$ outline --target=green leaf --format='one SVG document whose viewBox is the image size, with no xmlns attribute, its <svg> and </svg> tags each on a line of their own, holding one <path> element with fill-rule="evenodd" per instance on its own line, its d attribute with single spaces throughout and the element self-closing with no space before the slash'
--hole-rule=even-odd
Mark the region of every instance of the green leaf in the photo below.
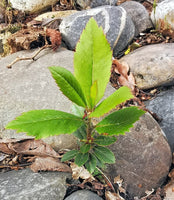
<svg viewBox="0 0 174 200">
<path fill-rule="evenodd" d="M 90 149 L 91 145 L 89 144 L 83 144 L 80 148 L 80 152 L 83 153 L 87 153 Z"/>
<path fill-rule="evenodd" d="M 54 67 L 49 67 L 49 69 L 52 75 L 60 89 L 63 93 L 66 96 L 73 102 L 80 106 L 85 107 L 86 107 L 86 101 L 82 90 L 80 85 L 72 73 L 66 69 L 62 67 L 56 67 L 52 66 Z"/>
<path fill-rule="evenodd" d="M 92 154 L 90 152 L 88 160 L 85 164 L 86 169 L 92 174 L 96 168 L 97 162 L 97 161 L 96 157 Z"/>
<path fill-rule="evenodd" d="M 105 163 L 112 164 L 110 163 L 115 163 L 115 157 L 112 151 L 111 151 L 107 148 L 101 146 L 97 146 L 93 148 L 94 153 L 96 157 L 100 160 Z"/>
<path fill-rule="evenodd" d="M 99 137 L 98 135 L 98 137 L 94 139 L 94 143 L 95 143 L 102 146 L 107 146 L 112 144 L 116 142 L 117 138 L 116 140 L 116 137 L 112 136 L 112 137 L 100 135 Z"/>
<path fill-rule="evenodd" d="M 129 88 L 125 86 L 120 88 L 107 98 L 98 105 L 94 111 L 90 115 L 90 117 L 99 117 L 110 111 L 110 110 L 114 108 L 121 103 L 122 103 L 134 97 L 131 92 L 130 88 Z"/>
<path fill-rule="evenodd" d="M 94 108 L 96 104 L 97 92 L 98 87 L 97 86 L 97 81 L 94 81 L 92 87 L 91 85 L 90 93 L 91 103 L 91 107 Z"/>
<path fill-rule="evenodd" d="M 75 160 L 75 164 L 79 166 L 79 167 L 83 165 L 87 162 L 89 154 L 88 156 L 88 153 L 82 154 L 84 153 L 78 153 L 76 156 Z"/>
<path fill-rule="evenodd" d="M 52 110 L 34 110 L 32 111 L 26 112 L 19 116 L 14 120 L 8 123 L 6 127 L 8 129 L 16 129 L 18 133 L 19 132 L 25 132 L 29 135 L 35 136 L 37 139 L 44 138 L 50 136 L 69 133 L 72 133 L 84 124 L 84 121 L 80 118 L 74 115 L 60 111 Z"/>
<path fill-rule="evenodd" d="M 105 162 L 97 158 L 96 157 L 97 161 L 97 167 L 101 169 L 105 168 Z"/>
<path fill-rule="evenodd" d="M 86 130 L 86 125 L 84 124 L 74 132 L 73 131 L 73 135 L 81 140 L 86 139 L 87 135 Z"/>
<path fill-rule="evenodd" d="M 84 108 L 77 105 L 78 104 L 73 104 L 71 109 L 72 113 L 73 114 L 79 117 L 83 118 L 85 109 Z"/>
<path fill-rule="evenodd" d="M 93 108 L 91 104 L 91 97 L 90 95 L 91 91 L 91 87 L 96 80 L 98 87 L 96 102 L 97 104 L 99 101 L 103 96 L 108 82 L 109 82 L 111 65 L 112 65 L 112 52 L 109 44 L 105 36 L 101 27 L 99 28 L 96 22 L 92 17 L 87 24 L 80 38 L 80 42 L 78 43 L 76 47 L 76 51 L 74 55 L 74 73 L 76 78 L 80 84 L 84 93 L 85 97 L 87 100 L 88 107 Z"/>
<path fill-rule="evenodd" d="M 127 133 L 132 126 L 133 128 L 133 125 L 139 118 L 141 116 L 146 112 L 142 110 L 141 110 L 134 106 L 126 108 L 116 111 L 106 117 L 100 122 L 96 125 L 96 129 L 98 132 L 99 133 L 108 133 L 109 135 L 113 135 L 124 134 L 126 131 Z"/>
<path fill-rule="evenodd" d="M 61 160 L 61 162 L 64 162 L 70 160 L 74 158 L 78 152 L 78 150 L 73 150 L 66 152 L 63 156 Z"/>
</svg>

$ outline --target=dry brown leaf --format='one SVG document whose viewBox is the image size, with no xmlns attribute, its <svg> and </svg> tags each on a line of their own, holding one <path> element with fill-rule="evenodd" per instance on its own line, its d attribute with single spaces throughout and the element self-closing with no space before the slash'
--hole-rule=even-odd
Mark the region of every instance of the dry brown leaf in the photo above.
<svg viewBox="0 0 174 200">
<path fill-rule="evenodd" d="M 30 155 L 46 157 L 49 156 L 59 158 L 60 156 L 59 154 L 52 149 L 52 147 L 41 140 L 27 139 L 20 139 L 22 140 L 17 139 L 13 139 L 5 140 L 1 139 L 0 142 L 0 151 L 4 153 L 11 154 L 16 154 L 14 153 L 21 154 Z"/>
<path fill-rule="evenodd" d="M 74 163 L 70 163 L 72 164 L 70 165 L 72 170 L 72 175 L 73 179 L 76 179 L 74 180 L 81 178 L 86 180 L 87 179 L 90 181 L 95 180 L 95 179 L 83 166 L 81 167 L 78 166 Z"/>
<path fill-rule="evenodd" d="M 131 90 L 134 95 L 135 93 L 135 79 L 133 75 L 130 71 L 129 67 L 127 63 L 119 63 L 119 61 L 115 59 L 114 59 L 112 63 L 112 66 L 116 74 L 118 74 L 118 78 L 117 80 L 118 86 L 128 86 Z"/>
<path fill-rule="evenodd" d="M 64 163 L 61 162 L 57 159 L 50 157 L 40 157 L 36 158 L 34 163 L 30 166 L 30 168 L 33 172 L 44 171 L 53 171 L 68 172 L 72 173 L 72 171 L 70 167 Z"/>
<path fill-rule="evenodd" d="M 61 33 L 58 31 L 54 29 L 46 29 L 46 36 L 50 37 L 51 42 L 52 46 L 52 49 L 55 51 L 61 44 Z"/>
<path fill-rule="evenodd" d="M 41 140 L 37 140 L 31 139 L 25 141 L 14 143 L 9 143 L 8 146 L 10 149 L 19 154 L 32 155 L 45 157 L 48 156 L 55 157 L 59 158 L 60 156 L 59 154 L 52 149 L 52 147 Z"/>
<path fill-rule="evenodd" d="M 14 151 L 13 151 L 8 148 L 7 144 L 2 142 L 2 144 L 0 141 L 0 152 L 2 152 L 6 154 L 14 154 Z"/>
</svg>

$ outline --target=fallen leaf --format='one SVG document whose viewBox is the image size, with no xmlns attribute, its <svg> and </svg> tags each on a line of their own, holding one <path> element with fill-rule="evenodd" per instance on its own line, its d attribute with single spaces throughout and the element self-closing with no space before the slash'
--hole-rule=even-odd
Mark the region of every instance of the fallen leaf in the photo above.
<svg viewBox="0 0 174 200">
<path fill-rule="evenodd" d="M 7 144 L 4 142 L 0 142 L 0 152 L 2 152 L 6 154 L 12 154 L 15 152 L 9 149 Z"/>
<path fill-rule="evenodd" d="M 29 139 L 20 139 L 22 140 L 17 139 L 13 139 L 5 140 L 1 139 L 0 142 L 0 151 L 4 153 L 11 154 L 16 154 L 14 153 L 21 154 L 30 155 L 46 157 L 50 156 L 53 157 L 60 158 L 60 156 L 57 152 L 52 149 L 52 147 L 41 140 Z"/>
<path fill-rule="evenodd" d="M 44 171 L 53 171 L 68 172 L 72 173 L 72 171 L 70 167 L 64 163 L 60 162 L 59 160 L 52 157 L 40 157 L 36 158 L 34 162 L 30 167 L 30 168 L 33 172 Z"/>
<path fill-rule="evenodd" d="M 57 152 L 52 149 L 52 147 L 41 140 L 37 140 L 31 139 L 25 141 L 14 143 L 9 143 L 8 147 L 13 150 L 17 153 L 19 154 L 32 155 L 46 157 L 44 156 L 49 156 L 53 157 L 60 158 L 60 156 Z"/>
<path fill-rule="evenodd" d="M 80 178 L 84 179 L 88 179 L 90 181 L 95 180 L 95 179 L 83 166 L 81 167 L 77 166 L 75 163 L 71 163 L 71 166 L 70 164 L 72 171 L 72 176 L 74 180 L 75 178 L 75 180 Z"/>
<path fill-rule="evenodd" d="M 135 93 L 135 79 L 133 75 L 130 71 L 128 64 L 124 62 L 125 63 L 119 63 L 119 61 L 115 59 L 114 59 L 112 63 L 112 67 L 115 72 L 118 76 L 117 80 L 118 86 L 128 86 L 131 90 L 134 95 Z"/>
</svg>

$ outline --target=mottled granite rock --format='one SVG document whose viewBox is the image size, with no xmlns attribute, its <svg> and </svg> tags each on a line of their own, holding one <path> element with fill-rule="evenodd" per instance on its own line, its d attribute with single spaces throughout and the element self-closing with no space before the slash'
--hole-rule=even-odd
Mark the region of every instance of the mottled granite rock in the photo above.
<svg viewBox="0 0 174 200">
<path fill-rule="evenodd" d="M 63 200 L 66 193 L 67 186 L 66 184 L 66 180 L 67 178 L 71 179 L 71 173 L 55 172 L 49 172 L 35 173 L 30 170 L 30 169 L 25 169 L 17 171 L 12 171 L 0 174 L 0 199 L 3 200 L 47 200 L 45 199 L 54 200 Z"/>
<path fill-rule="evenodd" d="M 137 86 L 141 89 L 147 89 L 164 85 L 173 85 L 174 83 L 174 50 L 173 52 L 174 47 L 174 43 L 169 43 L 167 44 L 160 44 L 150 45 L 143 47 L 139 48 L 131 53 L 123 57 L 118 61 L 122 62 L 126 62 L 130 67 L 131 72 L 133 72 L 134 76 L 135 77 Z"/>
<path fill-rule="evenodd" d="M 162 185 L 167 177 L 170 167 L 172 160 L 172 156 L 169 144 L 168 144 L 166 139 L 162 130 L 158 124 L 153 118 L 150 114 L 147 113 L 141 117 L 139 121 L 136 122 L 130 132 L 125 135 L 121 135 L 117 137 L 117 142 L 109 147 L 114 152 L 116 159 L 116 163 L 108 166 L 106 170 L 107 175 L 113 180 L 116 176 L 120 175 L 124 182 L 124 187 L 129 194 L 132 199 L 136 196 L 140 197 L 145 196 L 145 191 L 147 190 L 151 191 L 153 189 L 157 188 Z"/>
<path fill-rule="evenodd" d="M 80 36 L 87 23 L 91 17 L 95 17 L 94 18 L 97 22 L 99 26 L 102 26 L 107 39 L 111 46 L 111 47 L 114 51 L 113 53 L 115 56 L 126 47 L 133 38 L 134 37 L 135 29 L 134 25 L 131 19 L 123 8 L 118 6 L 102 6 L 100 7 L 91 9 L 78 12 L 63 19 L 63 20 L 60 25 L 60 31 L 62 34 L 63 39 L 68 47 L 68 48 L 73 49 L 74 49 L 76 45 L 80 38 Z"/>
</svg>

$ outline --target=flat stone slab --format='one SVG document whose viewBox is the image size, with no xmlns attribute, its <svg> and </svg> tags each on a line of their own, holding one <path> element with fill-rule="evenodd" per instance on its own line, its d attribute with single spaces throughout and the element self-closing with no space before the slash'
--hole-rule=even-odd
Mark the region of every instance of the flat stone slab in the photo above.
<svg viewBox="0 0 174 200">
<path fill-rule="evenodd" d="M 24 112 L 31 110 L 46 109 L 55 109 L 67 112 L 71 112 L 71 103 L 60 91 L 50 73 L 48 69 L 49 66 L 62 66 L 71 71 L 73 71 L 73 52 L 71 51 L 60 49 L 56 52 L 54 52 L 50 49 L 46 49 L 39 54 L 36 61 L 20 61 L 13 65 L 12 69 L 7 69 L 6 66 L 13 61 L 17 57 L 24 57 L 33 55 L 34 51 L 21 51 L 1 59 L 0 62 L 0 86 L 1 84 L 0 93 L 0 134 L 12 133 L 10 135 L 16 137 L 13 135 L 14 131 L 12 130 L 3 130 L 6 124 L 17 116 Z"/>
<path fill-rule="evenodd" d="M 7 173 L 0 173 L 0 199 L 3 200 L 57 200 L 63 200 L 66 193 L 67 186 L 66 185 L 66 180 L 67 178 L 71 179 L 71 173 L 55 172 L 51 172 L 35 173 L 33 172 L 29 169 L 22 169 L 24 170 L 5 172 Z"/>
<path fill-rule="evenodd" d="M 21 51 L 1 59 L 0 62 L 0 116 L 0 137 L 5 138 L 24 138 L 28 136 L 22 133 L 16 134 L 15 130 L 4 130 L 5 125 L 23 112 L 26 112 L 30 110 L 47 109 L 51 109 L 60 110 L 66 112 L 71 112 L 72 103 L 68 98 L 64 96 L 57 86 L 48 69 L 49 66 L 59 66 L 64 67 L 69 71 L 73 72 L 73 62 L 74 52 L 61 48 L 55 52 L 50 49 L 47 49 L 43 51 L 37 56 L 36 61 L 28 60 L 18 62 L 12 66 L 12 69 L 7 69 L 6 66 L 12 62 L 17 56 L 24 57 L 33 55 L 36 50 L 32 51 Z M 68 135 L 63 135 L 55 136 L 47 138 L 44 141 L 51 145 L 56 150 L 64 148 L 71 149 L 77 147 L 76 139 L 73 135 L 67 134 Z M 113 93 L 116 90 L 109 85 L 108 86 L 105 93 L 105 97 L 106 97 Z"/>
</svg>

